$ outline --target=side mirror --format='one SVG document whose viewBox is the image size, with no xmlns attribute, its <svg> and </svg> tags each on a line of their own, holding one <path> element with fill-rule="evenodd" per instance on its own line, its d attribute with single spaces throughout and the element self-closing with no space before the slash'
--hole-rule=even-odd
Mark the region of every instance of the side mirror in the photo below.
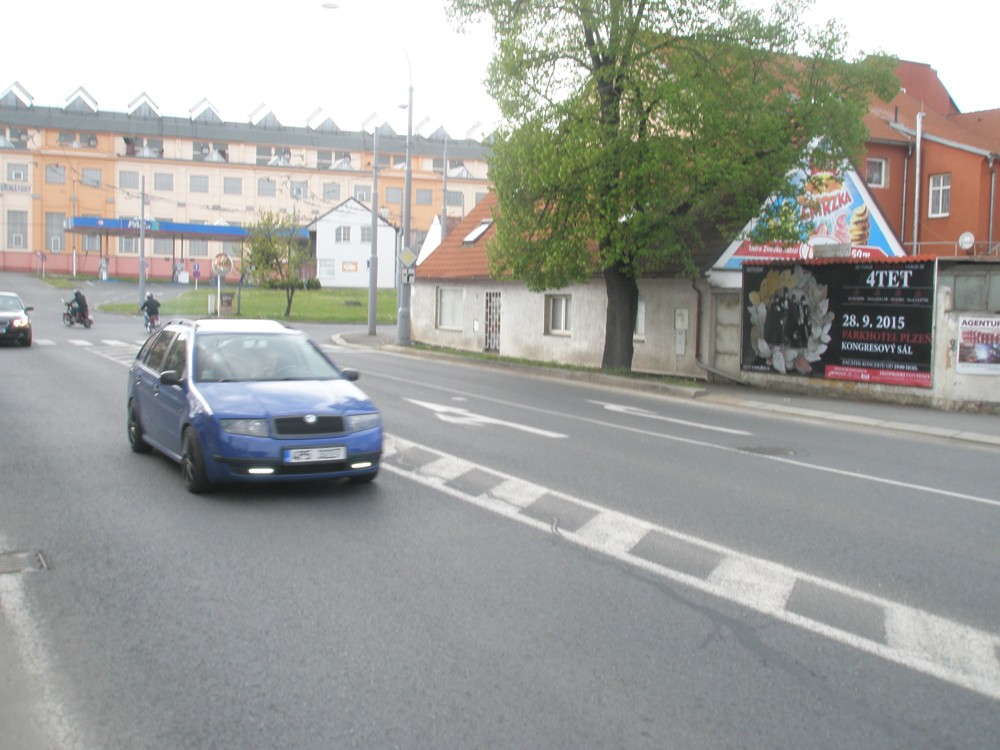
<svg viewBox="0 0 1000 750">
<path fill-rule="evenodd" d="M 356 381 L 359 379 L 360 373 L 356 370 L 352 368 L 342 368 L 340 371 L 342 376 L 349 381 Z"/>
<path fill-rule="evenodd" d="M 34 310 L 34 307 L 32 306 L 25 306 L 24 310 L 26 311 L 24 312 L 30 312 Z"/>
<path fill-rule="evenodd" d="M 160 383 L 165 386 L 180 385 L 182 382 L 182 378 L 181 373 L 175 370 L 165 370 L 160 374 L 159 379 Z"/>
</svg>

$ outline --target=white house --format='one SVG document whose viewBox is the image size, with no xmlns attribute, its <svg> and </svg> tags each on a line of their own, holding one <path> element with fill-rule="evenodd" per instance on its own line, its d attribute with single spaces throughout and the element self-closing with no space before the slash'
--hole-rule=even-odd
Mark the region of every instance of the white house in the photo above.
<svg viewBox="0 0 1000 750">
<path fill-rule="evenodd" d="M 369 288 L 369 263 L 372 252 L 372 210 L 352 197 L 318 218 L 308 227 L 308 231 L 315 235 L 316 257 L 316 275 L 323 288 Z M 394 288 L 396 284 L 396 274 L 397 228 L 380 216 L 377 223 L 376 244 L 376 253 L 378 261 L 377 288 Z"/>
</svg>

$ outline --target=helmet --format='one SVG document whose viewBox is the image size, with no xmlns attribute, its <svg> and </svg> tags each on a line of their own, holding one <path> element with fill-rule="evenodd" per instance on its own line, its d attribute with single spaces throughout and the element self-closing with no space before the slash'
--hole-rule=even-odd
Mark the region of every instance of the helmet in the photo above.
<svg viewBox="0 0 1000 750">
<path fill-rule="evenodd" d="M 151 299 L 153 296 L 154 295 L 150 292 L 147 292 L 146 295 L 146 299 Z"/>
<path fill-rule="evenodd" d="M 74 295 L 79 294 L 80 294 L 80 290 L 79 288 L 75 288 L 74 291 Z"/>
</svg>

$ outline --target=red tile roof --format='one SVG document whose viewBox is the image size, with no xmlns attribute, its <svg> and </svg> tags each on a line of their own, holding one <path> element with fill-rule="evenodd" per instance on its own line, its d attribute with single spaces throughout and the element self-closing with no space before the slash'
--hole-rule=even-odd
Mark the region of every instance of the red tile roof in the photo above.
<svg viewBox="0 0 1000 750">
<path fill-rule="evenodd" d="M 486 220 L 493 220 L 497 207 L 497 198 L 495 192 L 491 190 L 481 199 L 458 225 L 450 229 L 444 240 L 416 269 L 416 276 L 422 278 L 446 279 L 457 278 L 469 279 L 478 278 L 486 279 L 490 278 L 487 265 L 486 244 L 495 234 L 495 227 L 491 225 L 472 242 L 466 243 L 465 238 Z"/>
</svg>

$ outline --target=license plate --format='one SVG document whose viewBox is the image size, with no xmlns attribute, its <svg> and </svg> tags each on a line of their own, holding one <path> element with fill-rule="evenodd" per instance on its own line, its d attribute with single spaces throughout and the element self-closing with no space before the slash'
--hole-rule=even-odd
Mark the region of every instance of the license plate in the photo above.
<svg viewBox="0 0 1000 750">
<path fill-rule="evenodd" d="M 285 451 L 285 463 L 289 464 L 300 463 L 326 462 L 343 460 L 346 456 L 346 448 L 343 446 L 330 446 L 326 447 L 306 448 L 289 449 Z"/>
</svg>

